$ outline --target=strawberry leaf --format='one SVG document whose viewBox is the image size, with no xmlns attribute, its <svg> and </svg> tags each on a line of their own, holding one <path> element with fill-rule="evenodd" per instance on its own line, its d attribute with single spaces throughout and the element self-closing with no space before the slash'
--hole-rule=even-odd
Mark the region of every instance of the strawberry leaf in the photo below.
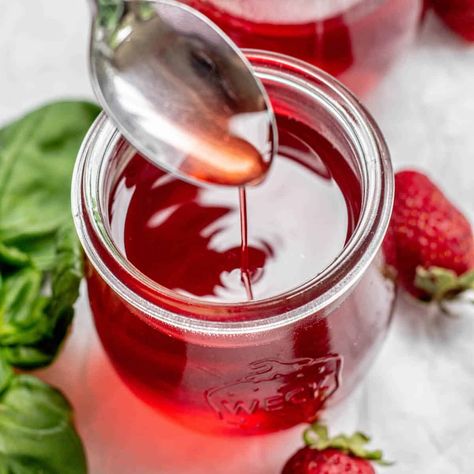
<svg viewBox="0 0 474 474">
<path fill-rule="evenodd" d="M 474 271 L 469 271 L 462 275 L 458 276 L 454 271 L 438 267 L 431 267 L 427 269 L 418 266 L 416 273 L 415 282 L 415 286 L 423 291 L 429 296 L 432 301 L 441 302 L 444 300 L 450 300 L 455 298 L 462 293 L 469 290 L 474 290 Z"/>
<path fill-rule="evenodd" d="M 346 454 L 363 459 L 373 461 L 384 466 L 392 465 L 393 463 L 384 460 L 382 450 L 369 450 L 366 445 L 371 441 L 370 437 L 361 432 L 357 432 L 351 436 L 340 434 L 334 437 L 329 437 L 329 433 L 326 426 L 316 422 L 305 430 L 303 437 L 306 445 L 318 451 L 323 451 L 327 449 L 336 449 Z"/>
<path fill-rule="evenodd" d="M 306 445 L 314 447 L 319 450 L 323 450 L 327 448 L 329 444 L 330 439 L 329 438 L 328 428 L 324 425 L 319 424 L 315 423 L 309 428 L 305 430 L 303 435 L 303 439 Z"/>
</svg>

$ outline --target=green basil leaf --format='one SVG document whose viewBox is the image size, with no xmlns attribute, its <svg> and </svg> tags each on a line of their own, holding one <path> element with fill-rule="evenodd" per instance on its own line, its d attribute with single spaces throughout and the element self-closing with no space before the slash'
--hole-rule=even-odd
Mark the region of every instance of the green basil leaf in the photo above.
<svg viewBox="0 0 474 474">
<path fill-rule="evenodd" d="M 73 426 L 71 406 L 60 392 L 37 379 L 27 375 L 20 375 L 13 378 L 0 396 L 0 474 L 85 474 L 87 470 L 86 460 L 83 446 Z"/>
<path fill-rule="evenodd" d="M 125 4 L 120 0 L 98 0 L 98 12 L 97 18 L 98 24 L 107 30 L 112 32 L 116 29 L 119 24 L 120 20 L 124 13 L 126 8 Z"/>
<path fill-rule="evenodd" d="M 79 288 L 83 273 L 83 263 L 81 246 L 74 229 L 72 225 L 68 225 L 58 230 L 56 242 L 55 264 L 51 276 L 52 295 L 47 310 L 48 313 L 56 326 L 58 320 L 71 311 L 73 306 L 79 295 Z"/>
<path fill-rule="evenodd" d="M 84 450 L 72 422 L 72 409 L 61 393 L 35 378 L 27 375 L 15 375 L 12 367 L 31 369 L 49 364 L 55 357 L 66 335 L 74 314 L 73 306 L 79 294 L 79 287 L 82 276 L 82 254 L 72 223 L 70 212 L 70 182 L 75 159 L 83 138 L 99 111 L 97 106 L 83 102 L 56 102 L 34 111 L 0 131 L 0 474 L 84 474 L 87 470 Z"/>
<path fill-rule="evenodd" d="M 0 130 L 0 355 L 11 365 L 21 368 L 35 368 L 51 363 L 62 343 L 73 317 L 73 305 L 79 294 L 79 286 L 82 275 L 82 254 L 72 223 L 70 208 L 70 185 L 73 166 L 83 138 L 100 110 L 96 105 L 85 102 L 55 102 L 38 109 Z"/>
<path fill-rule="evenodd" d="M 30 265 L 31 261 L 27 254 L 24 253 L 14 247 L 9 247 L 0 242 L 0 269 L 6 266 L 21 267 L 26 265 Z"/>
<path fill-rule="evenodd" d="M 3 357 L 12 365 L 23 368 L 33 368 L 49 364 L 55 357 L 66 335 L 74 314 L 73 306 L 79 295 L 79 288 L 83 273 L 81 247 L 71 224 L 59 229 L 56 239 L 55 265 L 50 275 L 51 295 L 45 298 L 41 293 L 43 273 L 33 267 L 24 268 L 6 277 L 0 289 L 0 344 Z"/>
<path fill-rule="evenodd" d="M 32 267 L 26 267 L 3 278 L 2 285 L 0 289 L 0 345 L 3 346 L 13 345 L 21 343 L 30 343 L 36 341 L 46 330 L 47 322 L 44 311 L 49 299 L 41 295 L 42 280 L 43 278 L 42 272 Z"/>
<path fill-rule="evenodd" d="M 33 369 L 43 367 L 49 365 L 53 359 L 50 354 L 46 353 L 42 350 L 33 346 L 24 346 L 21 345 L 17 346 L 8 346 L 0 348 L 0 356 L 4 358 L 9 364 L 25 369 Z"/>
<path fill-rule="evenodd" d="M 12 379 L 14 374 L 12 369 L 10 365 L 2 358 L 0 356 L 0 396 L 8 387 Z"/>
<path fill-rule="evenodd" d="M 34 111 L 0 131 L 0 241 L 4 247 L 13 248 L 30 257 L 37 267 L 43 270 L 51 270 L 54 265 L 55 240 L 58 229 L 70 220 L 70 188 L 71 176 L 76 156 L 83 138 L 99 111 L 96 105 L 85 102 L 54 102 Z"/>
</svg>

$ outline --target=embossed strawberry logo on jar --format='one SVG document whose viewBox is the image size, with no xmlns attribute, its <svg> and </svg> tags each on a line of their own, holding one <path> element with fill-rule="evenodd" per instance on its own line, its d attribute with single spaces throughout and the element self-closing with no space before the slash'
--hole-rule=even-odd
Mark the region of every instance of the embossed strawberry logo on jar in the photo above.
<svg viewBox="0 0 474 474">
<path fill-rule="evenodd" d="M 287 362 L 283 362 L 275 359 L 269 359 L 253 362 L 250 366 L 250 373 L 235 382 L 208 390 L 205 394 L 208 404 L 217 414 L 224 423 L 248 429 L 261 429 L 263 416 L 269 412 L 288 421 L 289 426 L 301 422 L 312 421 L 328 399 L 335 393 L 339 386 L 339 379 L 342 361 L 338 355 L 330 355 L 320 359 L 302 358 Z"/>
</svg>

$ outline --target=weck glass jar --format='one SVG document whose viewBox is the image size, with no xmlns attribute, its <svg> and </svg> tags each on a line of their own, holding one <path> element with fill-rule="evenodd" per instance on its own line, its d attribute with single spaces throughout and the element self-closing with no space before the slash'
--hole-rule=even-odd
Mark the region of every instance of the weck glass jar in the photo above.
<svg viewBox="0 0 474 474">
<path fill-rule="evenodd" d="M 308 144 L 314 137 L 317 150 L 305 148 L 306 166 L 321 168 L 320 160 L 335 159 L 325 179 L 335 181 L 342 191 L 352 220 L 344 245 L 326 266 L 296 287 L 270 297 L 235 303 L 209 301 L 177 292 L 158 283 L 130 260 L 125 243 L 116 234 L 112 215 L 128 204 L 142 175 L 135 173 L 132 180 L 122 179 L 124 171 L 134 159 L 143 161 L 104 115 L 100 116 L 86 138 L 77 160 L 72 187 L 73 211 L 76 227 L 87 257 L 87 282 L 89 299 L 100 339 L 117 372 L 135 394 L 165 414 L 201 431 L 222 434 L 261 434 L 313 421 L 324 408 L 345 398 L 366 374 L 386 334 L 392 314 L 395 290 L 393 281 L 387 276 L 381 245 L 391 214 L 393 195 L 393 176 L 388 150 L 378 127 L 353 95 L 328 74 L 296 59 L 268 52 L 246 51 L 247 55 L 267 90 L 275 111 L 278 125 L 291 123 L 291 141 L 304 138 Z M 172 251 L 174 243 L 172 238 L 161 242 L 151 251 L 165 254 Z M 116 186 L 124 187 L 123 199 L 111 201 Z M 172 211 L 172 206 L 163 214 L 153 217 L 157 227 Z M 320 227 L 326 240 L 333 239 L 331 226 Z M 295 205 L 304 214 L 311 203 L 303 201 Z M 207 272 L 204 264 L 188 271 Z M 172 178 L 161 172 L 159 178 L 168 182 Z M 155 183 L 143 198 L 148 199 Z M 288 145 L 282 138 L 281 149 Z"/>
</svg>

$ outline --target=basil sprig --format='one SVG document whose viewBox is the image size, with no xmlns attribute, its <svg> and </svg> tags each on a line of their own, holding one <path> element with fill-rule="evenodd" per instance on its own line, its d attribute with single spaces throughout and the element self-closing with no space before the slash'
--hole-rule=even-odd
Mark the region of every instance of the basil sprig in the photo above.
<svg viewBox="0 0 474 474">
<path fill-rule="evenodd" d="M 73 306 L 79 294 L 79 287 L 82 276 L 82 254 L 72 223 L 70 211 L 70 185 L 73 166 L 81 141 L 99 111 L 98 107 L 86 102 L 70 101 L 52 103 L 34 111 L 0 130 L 0 474 L 83 474 L 87 471 L 84 450 L 73 424 L 71 407 L 60 392 L 32 376 L 18 373 L 14 369 L 32 369 L 50 364 L 57 354 L 66 335 L 74 314 Z"/>
</svg>

